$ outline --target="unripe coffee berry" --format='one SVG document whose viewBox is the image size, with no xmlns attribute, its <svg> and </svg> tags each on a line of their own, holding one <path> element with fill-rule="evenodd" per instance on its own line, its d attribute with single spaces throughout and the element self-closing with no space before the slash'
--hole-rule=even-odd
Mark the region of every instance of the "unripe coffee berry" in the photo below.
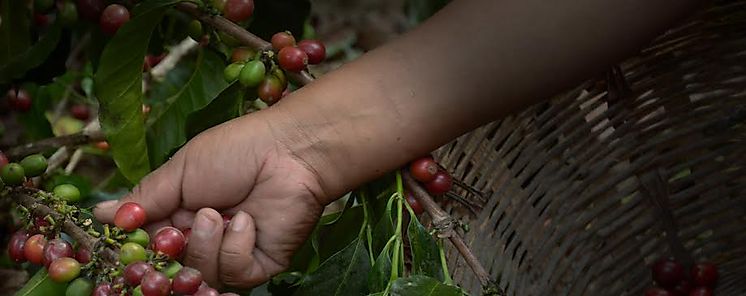
<svg viewBox="0 0 746 296">
<path fill-rule="evenodd" d="M 10 163 L 0 168 L 0 177 L 5 184 L 11 186 L 15 186 L 23 184 L 25 180 L 25 173 L 24 169 L 20 164 L 14 163 Z"/>
</svg>

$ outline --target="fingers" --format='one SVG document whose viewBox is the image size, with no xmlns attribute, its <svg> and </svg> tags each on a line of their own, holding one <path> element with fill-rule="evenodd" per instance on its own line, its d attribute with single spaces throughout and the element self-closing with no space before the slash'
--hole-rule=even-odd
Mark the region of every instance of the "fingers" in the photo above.
<svg viewBox="0 0 746 296">
<path fill-rule="evenodd" d="M 112 223 L 115 214 L 118 208 L 123 204 L 127 202 L 136 202 L 145 208 L 148 222 L 161 220 L 169 216 L 181 203 L 181 188 L 183 172 L 183 164 L 184 160 L 183 153 L 178 153 L 175 157 L 169 161 L 160 168 L 149 175 L 142 180 L 139 185 L 135 187 L 131 193 L 118 201 L 107 201 L 96 206 L 94 213 L 97 219 L 104 223 Z"/>
<path fill-rule="evenodd" d="M 250 273 L 254 260 L 252 253 L 254 249 L 256 233 L 253 217 L 242 211 L 240 211 L 234 215 L 225 231 L 222 244 L 220 251 L 220 280 L 224 283 L 230 286 L 241 287 L 250 287 L 252 278 Z"/>
<path fill-rule="evenodd" d="M 218 262 L 223 234 L 223 223 L 222 217 L 215 209 L 205 208 L 197 211 L 191 231 L 190 242 L 187 246 L 187 251 L 185 261 L 186 265 L 200 270 L 203 275 L 203 280 L 211 286 L 218 286 L 219 281 L 218 276 Z"/>
</svg>

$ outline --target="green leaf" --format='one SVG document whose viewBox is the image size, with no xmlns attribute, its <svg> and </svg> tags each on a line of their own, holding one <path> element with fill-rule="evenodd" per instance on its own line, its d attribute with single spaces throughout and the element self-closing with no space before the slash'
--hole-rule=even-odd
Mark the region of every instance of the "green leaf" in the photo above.
<svg viewBox="0 0 746 296">
<path fill-rule="evenodd" d="M 386 289 L 390 279 L 392 266 L 390 250 L 390 245 L 385 247 L 376 260 L 374 264 L 368 280 L 369 291 L 373 292 L 382 291 Z"/>
<path fill-rule="evenodd" d="M 416 219 L 411 219 L 407 232 L 412 253 L 412 270 L 413 274 L 421 274 L 436 278 L 442 281 L 444 277 L 440 260 L 439 249 L 436 242 L 421 223 Z"/>
<path fill-rule="evenodd" d="M 245 96 L 244 88 L 238 83 L 233 83 L 230 87 L 224 90 L 219 96 L 206 106 L 188 116 L 186 122 L 186 129 L 187 137 L 190 139 L 205 130 L 234 118 L 238 117 L 242 114 L 243 104 L 243 100 Z"/>
<path fill-rule="evenodd" d="M 66 284 L 62 283 L 57 283 L 51 280 L 48 276 L 48 274 L 44 268 L 41 268 L 26 284 L 22 289 L 16 292 L 15 296 L 46 296 L 65 295 Z"/>
<path fill-rule="evenodd" d="M 273 34 L 282 31 L 289 31 L 297 38 L 303 37 L 304 27 L 304 23 L 310 12 L 311 4 L 309 0 L 255 0 L 255 13 L 253 19 L 249 28 L 251 32 L 268 41 Z"/>
<path fill-rule="evenodd" d="M 49 55 L 56 47 L 58 42 L 59 42 L 62 30 L 62 26 L 58 24 L 54 24 L 49 29 L 34 45 L 7 62 L 0 67 L 0 84 L 9 82 L 13 79 L 17 79 L 23 77 L 29 70 L 39 66 L 46 60 Z"/>
<path fill-rule="evenodd" d="M 407 0 L 407 13 L 412 24 L 418 24 L 422 22 L 433 15 L 442 8 L 450 2 L 450 0 Z"/>
<path fill-rule="evenodd" d="M 324 295 L 363 295 L 367 294 L 367 281 L 370 270 L 370 261 L 369 256 L 366 250 L 364 239 L 358 238 L 341 251 L 331 257 L 320 265 L 318 269 L 307 277 L 303 282 L 295 295 L 300 296 L 307 295 L 311 296 Z"/>
<path fill-rule="evenodd" d="M 0 64 L 4 65 L 8 62 L 13 60 L 16 56 L 24 52 L 31 45 L 30 37 L 29 22 L 31 18 L 27 9 L 26 1 L 19 1 L 8 0 L 0 2 L 0 12 L 3 12 L 0 16 L 0 45 Z"/>
<path fill-rule="evenodd" d="M 324 225 L 319 228 L 318 245 L 318 250 L 321 261 L 325 260 L 344 248 L 358 237 L 358 231 L 362 226 L 364 222 L 364 212 L 362 206 L 354 206 L 344 212 L 342 216 L 334 224 L 328 225 Z"/>
<path fill-rule="evenodd" d="M 169 0 L 151 0 L 138 5 L 134 11 L 134 17 L 118 30 L 116 34 L 106 46 L 103 51 L 98 69 L 95 76 L 95 90 L 100 106 L 100 119 L 103 131 L 110 145 L 114 160 L 124 176 L 135 184 L 150 171 L 144 123 L 142 112 L 142 68 L 143 60 L 149 41 L 151 33 L 163 17 L 169 5 L 179 1 Z"/>
<path fill-rule="evenodd" d="M 187 80 L 170 96 L 166 100 L 166 109 L 157 116 L 147 133 L 149 151 L 151 155 L 151 167 L 157 167 L 167 160 L 172 151 L 185 144 L 187 140 L 186 126 L 189 115 L 205 107 L 223 92 L 229 86 L 221 76 L 225 65 L 222 59 L 212 51 L 206 50 L 200 50 L 196 58 L 193 71 Z"/>
<path fill-rule="evenodd" d="M 392 296 L 461 296 L 466 294 L 462 290 L 457 287 L 443 284 L 437 280 L 430 277 L 419 275 L 415 275 L 408 278 L 402 278 L 398 279 L 392 284 L 391 293 Z"/>
</svg>

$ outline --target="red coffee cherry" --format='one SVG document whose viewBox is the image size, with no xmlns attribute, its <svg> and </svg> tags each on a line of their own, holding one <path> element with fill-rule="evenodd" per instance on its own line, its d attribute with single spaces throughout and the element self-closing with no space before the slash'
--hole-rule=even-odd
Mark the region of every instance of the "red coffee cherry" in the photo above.
<svg viewBox="0 0 746 296">
<path fill-rule="evenodd" d="M 117 211 L 114 218 L 114 224 L 128 232 L 133 231 L 141 227 L 145 223 L 146 219 L 146 213 L 144 208 L 138 204 L 133 202 L 127 202 L 120 207 Z"/>
<path fill-rule="evenodd" d="M 182 232 L 173 227 L 164 227 L 158 231 L 151 241 L 151 249 L 157 252 L 164 254 L 170 258 L 173 259 L 179 258 L 186 244 L 186 239 Z"/>
<path fill-rule="evenodd" d="M 261 81 L 257 88 L 257 93 L 260 99 L 268 105 L 272 105 L 279 101 L 282 97 L 283 87 L 282 89 L 282 84 L 277 77 L 272 75 L 268 75 Z"/>
<path fill-rule="evenodd" d="M 308 64 L 319 64 L 325 59 L 326 55 L 326 51 L 325 47 L 321 41 L 317 40 L 303 40 L 298 43 L 298 47 L 307 54 L 308 58 Z"/>
<path fill-rule="evenodd" d="M 110 283 L 100 283 L 95 287 L 93 292 L 91 296 L 110 296 L 114 295 L 113 292 L 112 288 Z"/>
<path fill-rule="evenodd" d="M 676 296 L 672 293 L 666 290 L 659 288 L 651 288 L 647 290 L 646 291 L 644 295 L 647 296 Z"/>
<path fill-rule="evenodd" d="M 296 45 L 296 41 L 292 34 L 287 31 L 279 32 L 274 34 L 271 38 L 271 43 L 274 50 L 278 51 L 286 47 L 291 47 Z"/>
<path fill-rule="evenodd" d="M 88 106 L 83 104 L 76 104 L 71 107 L 70 112 L 73 117 L 79 120 L 86 121 L 90 118 L 90 110 Z"/>
<path fill-rule="evenodd" d="M 437 195 L 443 194 L 447 192 L 451 189 L 452 185 L 452 179 L 450 175 L 446 171 L 440 170 L 436 175 L 433 180 L 425 184 L 426 189 L 430 194 Z"/>
<path fill-rule="evenodd" d="M 685 273 L 684 268 L 681 264 L 674 260 L 666 258 L 658 261 L 652 266 L 652 275 L 655 282 L 658 283 L 661 287 L 668 288 L 674 287 L 677 284 L 684 279 Z"/>
<path fill-rule="evenodd" d="M 282 68 L 287 71 L 295 72 L 299 72 L 303 70 L 306 66 L 308 62 L 308 57 L 305 52 L 300 49 L 296 47 L 286 47 L 279 50 L 278 57 L 279 63 Z"/>
<path fill-rule="evenodd" d="M 76 250 L 75 258 L 79 263 L 83 264 L 87 264 L 91 261 L 92 257 L 92 256 L 91 252 L 87 249 L 83 247 L 79 247 L 77 251 Z"/>
<path fill-rule="evenodd" d="M 24 255 L 26 259 L 33 264 L 40 265 L 44 264 L 44 248 L 47 244 L 47 240 L 45 236 L 41 234 L 37 234 L 30 237 L 26 242 L 24 246 Z"/>
<path fill-rule="evenodd" d="M 74 253 L 72 245 L 68 242 L 64 240 L 60 239 L 53 239 L 48 242 L 45 247 L 43 251 L 43 263 L 47 268 L 55 260 L 59 258 L 68 257 L 73 257 Z"/>
<path fill-rule="evenodd" d="M 126 283 L 132 286 L 136 286 L 140 284 L 145 274 L 146 274 L 155 270 L 151 265 L 145 262 L 139 261 L 130 264 L 126 266 L 123 272 L 123 277 Z"/>
<path fill-rule="evenodd" d="M 689 296 L 712 296 L 713 294 L 712 290 L 710 288 L 706 287 L 698 287 L 696 288 L 690 292 Z"/>
<path fill-rule="evenodd" d="M 140 284 L 141 290 L 144 296 L 166 296 L 170 294 L 171 290 L 171 284 L 168 277 L 162 273 L 157 271 L 151 271 L 144 275 Z"/>
<path fill-rule="evenodd" d="M 27 112 L 31 110 L 32 106 L 32 99 L 30 94 L 26 90 L 21 88 L 22 89 L 10 89 L 7 94 L 7 97 L 10 107 L 15 110 L 22 112 Z"/>
<path fill-rule="evenodd" d="M 24 248 L 25 244 L 28 239 L 29 235 L 25 230 L 19 230 L 13 234 L 11 238 L 8 246 L 8 250 L 10 259 L 17 263 L 22 263 L 26 261 L 26 258 L 24 254 Z"/>
<path fill-rule="evenodd" d="M 691 277 L 695 285 L 697 286 L 714 287 L 718 279 L 718 272 L 717 267 L 715 264 L 707 262 L 701 262 L 694 265 L 691 272 Z"/>
<path fill-rule="evenodd" d="M 254 8 L 254 4 L 253 0 L 227 0 L 225 3 L 223 13 L 226 18 L 234 22 L 240 22 L 249 19 L 253 14 Z"/>
<path fill-rule="evenodd" d="M 0 169 L 9 163 L 9 160 L 5 154 L 1 151 L 0 152 Z"/>
<path fill-rule="evenodd" d="M 117 32 L 120 27 L 130 19 L 130 15 L 129 10 L 125 7 L 121 5 L 117 4 L 111 4 L 105 8 L 101 14 L 100 22 L 100 26 L 103 32 L 109 35 L 113 35 Z"/>
<path fill-rule="evenodd" d="M 414 196 L 411 192 L 407 191 L 405 192 L 406 200 L 407 202 L 412 209 L 415 214 L 416 215 L 420 215 L 424 211 L 422 206 L 420 203 Z"/>
<path fill-rule="evenodd" d="M 411 163 L 409 168 L 411 173 L 412 177 L 419 181 L 419 182 L 426 183 L 433 181 L 439 171 L 439 167 L 432 157 L 423 157 L 418 159 L 417 159 Z"/>
<path fill-rule="evenodd" d="M 104 9 L 105 5 L 103 0 L 77 0 L 76 2 L 78 11 L 81 17 L 90 21 L 95 22 L 99 22 L 101 14 Z"/>
<path fill-rule="evenodd" d="M 172 289 L 174 293 L 183 295 L 187 295 L 196 293 L 199 289 L 203 279 L 201 272 L 193 268 L 188 267 L 184 267 L 174 276 L 172 284 Z"/>
</svg>

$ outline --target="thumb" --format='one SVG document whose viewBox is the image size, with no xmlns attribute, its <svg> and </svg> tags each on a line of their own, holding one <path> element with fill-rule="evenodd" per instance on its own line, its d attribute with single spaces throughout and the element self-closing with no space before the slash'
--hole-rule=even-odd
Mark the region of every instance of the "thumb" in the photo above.
<svg viewBox="0 0 746 296">
<path fill-rule="evenodd" d="M 174 157 L 159 168 L 141 180 L 141 182 L 134 188 L 130 194 L 117 201 L 115 200 L 99 203 L 94 209 L 94 214 L 99 221 L 103 223 L 112 223 L 116 212 L 123 203 L 130 202 L 135 202 L 141 205 L 145 209 L 148 222 L 158 221 L 170 216 L 178 207 L 181 203 L 182 180 L 184 164 L 184 158 L 181 153 L 177 153 Z"/>
</svg>

